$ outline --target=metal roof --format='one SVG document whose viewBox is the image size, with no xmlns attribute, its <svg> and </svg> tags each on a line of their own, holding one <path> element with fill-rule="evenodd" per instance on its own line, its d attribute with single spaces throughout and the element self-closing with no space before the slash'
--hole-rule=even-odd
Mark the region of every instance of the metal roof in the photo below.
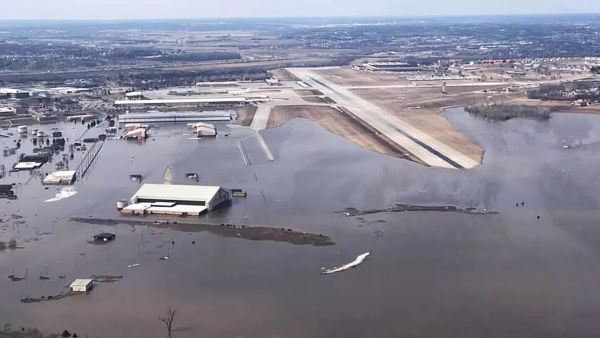
<svg viewBox="0 0 600 338">
<path fill-rule="evenodd" d="M 69 178 L 75 175 L 76 173 L 76 171 L 57 171 L 48 175 L 48 176 L 55 177 L 65 178 Z"/>
<path fill-rule="evenodd" d="M 175 205 L 171 207 L 165 207 L 153 206 L 147 209 L 150 213 L 167 214 L 181 214 L 186 213 L 190 215 L 200 215 L 209 208 L 204 206 L 186 205 Z"/>
<path fill-rule="evenodd" d="M 184 185 L 149 184 L 144 184 L 135 194 L 132 198 L 133 199 L 179 201 L 183 202 L 187 201 L 191 202 L 208 201 L 212 200 L 214 196 L 218 193 L 221 187 L 217 186 L 206 186 Z"/>
<path fill-rule="evenodd" d="M 214 98 L 206 98 L 184 99 L 166 99 L 144 100 L 116 100 L 114 105 L 149 105 L 172 104 L 183 104 L 206 103 L 243 103 L 247 100 L 242 97 L 218 97 Z"/>
<path fill-rule="evenodd" d="M 43 163 L 35 162 L 19 162 L 13 167 L 16 169 L 34 169 L 41 166 L 42 164 Z"/>
<path fill-rule="evenodd" d="M 94 281 L 91 279 L 75 279 L 70 285 L 71 287 L 78 286 L 84 286 L 88 285 Z"/>
<path fill-rule="evenodd" d="M 180 122 L 209 121 L 230 121 L 236 113 L 233 111 L 215 111 L 211 112 L 169 112 L 147 113 L 130 113 L 118 115 L 119 123 L 156 123 L 165 122 L 169 123 Z"/>
</svg>

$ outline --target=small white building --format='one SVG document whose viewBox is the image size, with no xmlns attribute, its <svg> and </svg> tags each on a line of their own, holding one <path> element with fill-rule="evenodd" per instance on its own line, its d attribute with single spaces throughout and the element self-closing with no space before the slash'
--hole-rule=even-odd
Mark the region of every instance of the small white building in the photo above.
<svg viewBox="0 0 600 338">
<path fill-rule="evenodd" d="M 146 124 L 136 123 L 127 123 L 123 125 L 123 130 L 126 132 L 132 131 L 133 130 L 142 128 L 143 129 L 149 129 L 150 126 Z"/>
<path fill-rule="evenodd" d="M 200 122 L 196 123 L 188 123 L 188 127 L 193 129 L 195 133 L 196 133 L 198 137 L 213 137 L 217 136 L 217 131 L 214 125 L 207 123 Z"/>
<path fill-rule="evenodd" d="M 145 99 L 144 93 L 140 91 L 136 91 L 134 92 L 130 92 L 125 94 L 126 99 L 131 100 L 138 100 Z"/>
<path fill-rule="evenodd" d="M 196 132 L 198 137 L 213 137 L 217 136 L 217 133 L 215 128 L 213 126 L 213 128 L 202 126 L 196 128 Z"/>
<path fill-rule="evenodd" d="M 276 77 L 271 77 L 273 78 L 266 79 L 265 82 L 270 86 L 275 86 L 280 84 L 280 82 L 278 78 Z"/>
<path fill-rule="evenodd" d="M 75 115 L 67 116 L 66 119 L 68 122 L 75 121 L 88 121 L 96 119 L 97 118 L 93 115 L 89 114 L 82 114 L 80 115 Z"/>
<path fill-rule="evenodd" d="M 127 132 L 124 137 L 126 139 L 132 139 L 143 140 L 147 138 L 147 129 L 143 128 L 139 128 Z"/>
<path fill-rule="evenodd" d="M 0 107 L 0 116 L 7 117 L 8 117 L 16 115 L 16 109 L 13 107 Z"/>
<path fill-rule="evenodd" d="M 93 287 L 93 280 L 91 279 L 76 279 L 70 284 L 70 288 L 72 292 L 86 292 L 90 291 Z"/>
</svg>

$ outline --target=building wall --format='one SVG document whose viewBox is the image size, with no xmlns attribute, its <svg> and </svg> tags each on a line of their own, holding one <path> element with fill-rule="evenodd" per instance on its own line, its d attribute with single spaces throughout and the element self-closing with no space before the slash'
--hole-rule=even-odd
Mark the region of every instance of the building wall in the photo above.
<svg viewBox="0 0 600 338">
<path fill-rule="evenodd" d="M 223 204 L 228 202 L 232 199 L 230 193 L 222 189 L 221 188 L 218 192 L 208 204 L 208 210 L 211 211 L 217 208 Z"/>
</svg>

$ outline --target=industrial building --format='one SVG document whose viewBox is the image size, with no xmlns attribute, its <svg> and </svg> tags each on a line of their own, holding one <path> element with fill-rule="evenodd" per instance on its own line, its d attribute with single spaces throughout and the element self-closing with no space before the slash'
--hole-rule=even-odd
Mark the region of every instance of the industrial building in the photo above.
<svg viewBox="0 0 600 338">
<path fill-rule="evenodd" d="M 1 184 L 0 187 L 0 198 L 14 199 L 17 197 L 16 196 L 13 190 L 13 185 L 3 184 Z"/>
<path fill-rule="evenodd" d="M 223 121 L 228 122 L 234 120 L 237 115 L 234 111 L 229 110 L 227 111 L 217 111 L 195 112 L 162 112 L 140 113 L 131 113 L 119 115 L 118 116 L 119 123 L 170 123 L 187 122 L 210 121 Z"/>
<path fill-rule="evenodd" d="M 25 155 L 21 155 L 18 163 L 14 164 L 14 169 L 18 171 L 19 170 L 31 170 L 39 168 L 50 160 L 51 155 L 47 153 L 37 153 L 39 154 Z M 36 133 L 37 135 L 37 130 Z"/>
<path fill-rule="evenodd" d="M 0 88 L 0 97 L 10 98 L 14 98 L 18 99 L 23 98 L 29 98 L 32 94 L 28 91 L 18 89 L 8 88 Z"/>
<path fill-rule="evenodd" d="M 367 63 L 363 64 L 363 69 L 370 71 L 393 72 L 418 72 L 425 71 L 425 69 L 418 65 L 413 65 L 408 63 L 402 62 L 378 62 L 376 63 Z"/>
<path fill-rule="evenodd" d="M 150 126 L 146 124 L 136 123 L 128 123 L 123 126 L 123 130 L 126 132 L 132 131 L 133 130 L 142 128 L 145 129 L 149 129 Z"/>
<path fill-rule="evenodd" d="M 126 93 L 125 96 L 127 100 L 140 100 L 145 99 L 143 92 L 128 92 L 130 93 Z"/>
<path fill-rule="evenodd" d="M 216 82 L 197 82 L 196 85 L 198 87 L 225 87 L 238 86 L 239 84 L 238 82 L 234 81 L 224 81 L 218 82 L 214 81 Z"/>
<path fill-rule="evenodd" d="M 42 181 L 43 184 L 48 185 L 70 185 L 74 183 L 76 179 L 76 171 L 56 171 L 46 176 Z"/>
<path fill-rule="evenodd" d="M 213 210 L 230 202 L 231 200 L 231 194 L 220 187 L 214 186 L 178 185 L 154 184 L 144 184 L 130 199 L 130 205 L 122 208 L 121 212 L 125 214 L 140 215 L 150 215 L 155 214 L 185 216 L 198 216 L 208 211 Z"/>
<path fill-rule="evenodd" d="M 75 115 L 67 116 L 66 118 L 67 122 L 78 121 L 89 121 L 94 120 L 97 118 L 93 115 L 89 114 L 84 114 L 82 115 Z"/>
<path fill-rule="evenodd" d="M 16 115 L 16 109 L 13 107 L 0 107 L 0 118 L 7 117 L 12 117 Z"/>
<path fill-rule="evenodd" d="M 203 107 L 212 106 L 223 107 L 235 105 L 242 105 L 246 104 L 246 98 L 240 97 L 217 97 L 213 98 L 199 98 L 177 99 L 164 99 L 142 100 L 117 100 L 114 104 L 116 107 L 129 108 L 165 107 Z"/>
</svg>

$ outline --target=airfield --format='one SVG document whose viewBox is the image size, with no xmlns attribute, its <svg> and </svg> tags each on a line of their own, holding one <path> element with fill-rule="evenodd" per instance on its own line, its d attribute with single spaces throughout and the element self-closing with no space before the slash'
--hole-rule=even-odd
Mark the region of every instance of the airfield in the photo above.
<svg viewBox="0 0 600 338">
<path fill-rule="evenodd" d="M 201 83 L 187 87 L 172 87 L 144 92 L 144 102 L 201 100 L 236 101 L 240 104 L 233 104 L 233 109 L 237 111 L 239 124 L 257 131 L 281 127 L 292 119 L 301 118 L 311 120 L 326 130 L 344 138 L 365 149 L 387 155 L 410 160 L 425 166 L 452 169 L 470 169 L 482 164 L 485 151 L 480 145 L 454 128 L 442 113 L 449 108 L 475 104 L 497 103 L 555 105 L 526 99 L 527 90 L 543 84 L 577 80 L 590 75 L 571 72 L 549 78 L 534 72 L 526 73 L 518 77 L 507 75 L 506 68 L 491 66 L 481 66 L 477 72 L 453 78 L 437 78 L 425 72 L 408 74 L 389 72 L 369 71 L 356 66 L 307 68 L 291 68 L 279 69 L 271 72 L 272 78 L 265 82 L 245 81 L 217 83 Z M 571 108 L 563 103 L 553 109 L 566 110 Z"/>
</svg>

